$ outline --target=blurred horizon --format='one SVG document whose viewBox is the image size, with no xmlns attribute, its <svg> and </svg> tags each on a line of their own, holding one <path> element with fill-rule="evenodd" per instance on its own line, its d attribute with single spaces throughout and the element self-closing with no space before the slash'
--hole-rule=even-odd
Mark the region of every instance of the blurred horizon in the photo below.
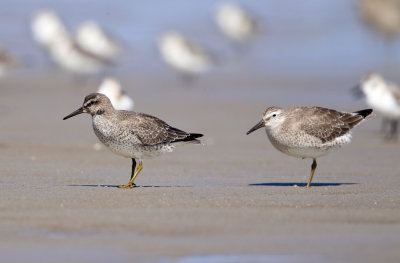
<svg viewBox="0 0 400 263">
<path fill-rule="evenodd" d="M 305 76 L 361 76 L 374 70 L 390 78 L 395 80 L 400 58 L 399 38 L 387 44 L 382 37 L 365 26 L 357 9 L 357 1 L 338 0 L 334 1 L 323 1 L 313 0 L 305 2 L 281 1 L 215 1 L 211 0 L 199 1 L 176 0 L 170 1 L 128 1 L 124 0 L 106 1 L 68 1 L 64 0 L 50 1 L 37 0 L 7 1 L 1 0 L 2 6 L 7 6 L 0 11 L 0 44 L 17 56 L 29 61 L 29 67 L 38 68 L 47 68 L 50 64 L 43 52 L 32 38 L 30 26 L 32 15 L 35 11 L 43 9 L 52 9 L 56 11 L 70 31 L 74 32 L 79 24 L 88 20 L 95 20 L 108 32 L 123 43 L 125 50 L 122 59 L 118 61 L 113 71 L 121 74 L 173 73 L 162 61 L 157 50 L 157 41 L 162 32 L 173 30 L 180 32 L 197 42 L 218 56 L 220 63 L 214 67 L 211 74 L 224 74 L 239 73 L 249 75 Z M 214 21 L 214 13 L 217 5 L 226 2 L 237 3 L 255 16 L 263 33 L 239 51 L 220 33 Z"/>
</svg>

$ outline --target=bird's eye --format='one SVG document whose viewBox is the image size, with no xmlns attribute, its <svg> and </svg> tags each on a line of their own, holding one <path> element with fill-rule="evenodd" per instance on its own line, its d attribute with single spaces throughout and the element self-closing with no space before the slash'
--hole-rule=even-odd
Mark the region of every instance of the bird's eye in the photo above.
<svg viewBox="0 0 400 263">
<path fill-rule="evenodd" d="M 273 114 L 272 117 L 276 117 L 276 114 Z"/>
</svg>

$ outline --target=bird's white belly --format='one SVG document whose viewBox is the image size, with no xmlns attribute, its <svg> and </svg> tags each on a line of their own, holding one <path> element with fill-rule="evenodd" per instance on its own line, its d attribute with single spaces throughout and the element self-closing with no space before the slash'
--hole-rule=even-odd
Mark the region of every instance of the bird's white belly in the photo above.
<svg viewBox="0 0 400 263">
<path fill-rule="evenodd" d="M 300 140 L 291 141 L 291 140 L 276 139 L 273 135 L 267 133 L 272 145 L 277 149 L 282 152 L 286 154 L 294 157 L 305 158 L 315 158 L 326 155 L 331 152 L 336 150 L 342 146 L 350 142 L 351 138 L 351 134 L 346 134 L 328 142 L 322 143 L 315 140 L 308 140 L 306 139 L 302 141 Z"/>
<path fill-rule="evenodd" d="M 124 144 L 112 142 L 103 142 L 111 151 L 119 155 L 129 158 L 141 159 L 148 158 L 153 158 L 158 156 L 164 153 L 173 151 L 174 147 L 173 145 L 146 146 L 139 146 L 136 144 Z"/>
<path fill-rule="evenodd" d="M 116 154 L 129 158 L 137 158 L 141 157 L 140 152 L 136 151 L 135 150 L 133 146 L 133 145 L 126 143 L 122 143 L 111 141 L 106 141 L 100 140 L 103 144 L 107 146 L 110 150 Z"/>
<path fill-rule="evenodd" d="M 283 152 L 287 154 L 294 157 L 305 158 L 315 158 L 326 155 L 327 154 L 332 151 L 340 147 L 331 147 L 327 149 L 322 149 L 314 147 L 310 147 L 308 148 L 287 148 L 285 152 Z"/>
</svg>

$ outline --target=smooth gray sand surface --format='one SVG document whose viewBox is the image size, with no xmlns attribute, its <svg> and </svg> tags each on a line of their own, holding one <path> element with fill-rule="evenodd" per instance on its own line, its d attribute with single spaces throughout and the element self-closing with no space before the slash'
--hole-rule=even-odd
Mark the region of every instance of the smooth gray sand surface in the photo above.
<svg viewBox="0 0 400 263">
<path fill-rule="evenodd" d="M 135 110 L 157 116 L 174 126 L 186 131 L 204 133 L 204 146 L 187 145 L 159 158 L 144 161 L 144 169 L 135 182 L 141 187 L 130 189 L 119 189 L 114 187 L 129 182 L 130 160 L 115 155 L 106 149 L 93 150 L 97 139 L 92 131 L 90 116 L 81 115 L 62 122 L 62 118 L 80 106 L 85 95 L 96 90 L 97 81 L 75 80 L 56 72 L 45 74 L 27 74 L 23 77 L 12 76 L 2 81 L 2 94 L 0 98 L 0 116 L 2 124 L 0 135 L 0 262 L 180 262 L 184 263 L 259 262 L 398 262 L 400 254 L 400 181 L 399 144 L 384 143 L 378 132 L 380 125 L 379 116 L 354 129 L 352 143 L 336 152 L 319 159 L 312 189 L 304 189 L 312 160 L 287 157 L 273 148 L 262 130 L 246 137 L 245 132 L 256 123 L 266 106 L 316 105 L 351 111 L 359 110 L 365 107 L 361 102 L 353 102 L 348 93 L 349 79 L 304 79 L 282 80 L 261 76 L 245 77 L 239 82 L 226 78 L 222 80 L 211 74 L 187 86 L 171 76 L 126 78 L 121 81 L 136 103 Z"/>
</svg>

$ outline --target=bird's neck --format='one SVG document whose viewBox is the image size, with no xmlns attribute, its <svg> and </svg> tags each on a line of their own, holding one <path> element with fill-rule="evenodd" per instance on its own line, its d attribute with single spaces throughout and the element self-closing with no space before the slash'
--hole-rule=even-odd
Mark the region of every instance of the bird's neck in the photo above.
<svg viewBox="0 0 400 263">
<path fill-rule="evenodd" d="M 115 114 L 116 110 L 108 108 L 101 108 L 97 110 L 95 110 L 97 111 L 92 114 L 92 118 L 101 117 L 109 117 Z"/>
</svg>

